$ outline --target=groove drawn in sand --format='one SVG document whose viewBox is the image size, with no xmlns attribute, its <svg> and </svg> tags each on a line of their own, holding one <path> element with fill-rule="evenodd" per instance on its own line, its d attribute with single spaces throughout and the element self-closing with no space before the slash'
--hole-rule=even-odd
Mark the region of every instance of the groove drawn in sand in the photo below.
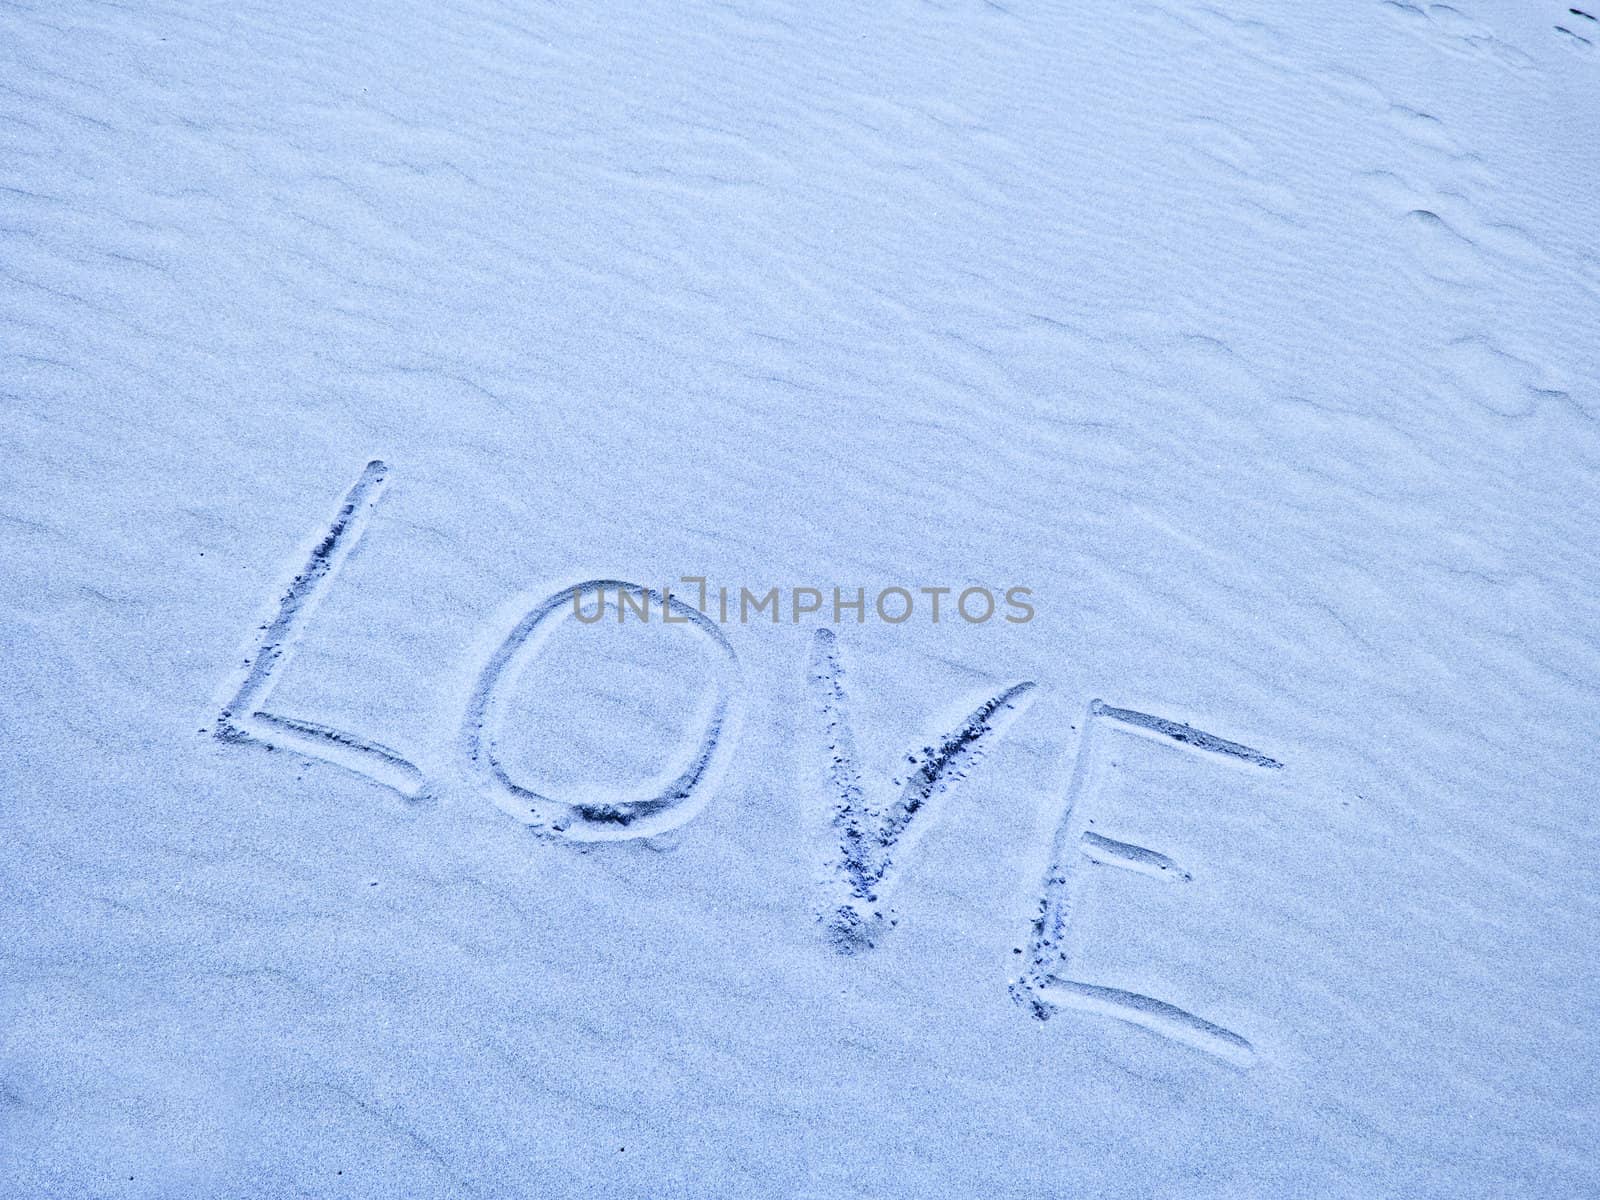
<svg viewBox="0 0 1600 1200">
<path fill-rule="evenodd" d="M 857 762 L 847 704 L 845 674 L 836 637 L 830 629 L 820 629 L 815 633 L 809 674 L 824 725 L 829 755 L 828 780 L 835 810 L 833 823 L 840 837 L 840 856 L 833 864 L 840 899 L 824 917 L 830 941 L 838 952 L 849 955 L 871 948 L 893 917 L 880 903 L 880 892 L 894 865 L 893 850 L 919 812 L 957 780 L 1019 712 L 1035 685 L 1029 680 L 1013 685 L 984 701 L 940 740 L 906 756 L 910 776 L 893 782 L 900 789 L 894 799 L 878 803 L 870 801 Z"/>
<path fill-rule="evenodd" d="M 1084 856 L 1093 862 L 1118 867 L 1170 882 L 1189 879 L 1193 877 L 1169 857 L 1146 848 L 1108 838 L 1092 831 L 1085 831 L 1080 840 L 1080 847 Z"/>
<path fill-rule="evenodd" d="M 1557 24 L 1554 28 L 1559 33 L 1566 36 L 1569 45 L 1586 49 L 1592 49 L 1594 42 L 1590 36 L 1576 32 L 1565 25 Z M 1580 16 L 1589 16 L 1585 13 L 1580 14 L 1575 10 L 1570 11 Z"/>
<path fill-rule="evenodd" d="M 1156 1033 L 1243 1066 L 1253 1062 L 1254 1048 L 1248 1041 L 1233 1032 L 1168 1003 L 1146 995 L 1119 989 L 1057 979 L 1051 981 L 1036 993 L 1036 1000 L 1058 1009 L 1073 1009 L 1107 1016 L 1146 1028 Z"/>
<path fill-rule="evenodd" d="M 400 753 L 375 741 L 322 724 L 272 713 L 265 708 L 278 677 L 287 665 L 311 615 L 326 594 L 344 561 L 358 544 L 386 483 L 388 468 L 380 460 L 372 460 L 350 489 L 327 529 L 317 538 L 304 564 L 277 601 L 275 615 L 261 627 L 261 635 L 243 665 L 242 679 L 216 720 L 215 737 L 232 743 L 255 743 L 311 755 L 373 779 L 412 799 L 425 789 L 421 772 Z"/>
<path fill-rule="evenodd" d="M 467 706 L 460 742 L 468 777 L 502 810 L 546 836 L 577 842 L 618 841 L 652 837 L 685 824 L 703 809 L 736 737 L 737 656 L 719 627 L 699 610 L 642 585 L 619 580 L 591 580 L 562 589 L 525 609 L 482 668 Z M 600 796 L 562 798 L 546 795 L 511 778 L 498 750 L 504 732 L 502 695 L 515 686 L 557 626 L 594 596 L 603 610 L 608 594 L 619 606 L 627 595 L 630 606 L 671 612 L 685 633 L 702 638 L 710 648 L 715 691 L 698 740 L 669 782 L 628 797 Z"/>
<path fill-rule="evenodd" d="M 1571 48 L 1588 52 L 1592 51 L 1597 39 L 1600 39 L 1600 19 L 1585 10 L 1569 6 L 1566 18 L 1554 27 L 1557 33 L 1564 35 L 1565 44 Z"/>
<path fill-rule="evenodd" d="M 1063 1009 L 1091 1012 L 1129 1022 L 1241 1066 L 1251 1062 L 1254 1047 L 1241 1035 L 1158 997 L 1069 978 L 1066 942 L 1074 888 L 1084 886 L 1086 873 L 1078 867 L 1080 858 L 1094 864 L 1126 870 L 1178 885 L 1193 878 L 1176 860 L 1156 850 L 1112 839 L 1087 829 L 1080 801 L 1091 791 L 1098 760 L 1097 744 L 1107 727 L 1134 735 L 1163 740 L 1196 753 L 1264 770 L 1280 770 L 1284 764 L 1249 746 L 1149 713 L 1108 705 L 1097 699 L 1090 702 L 1083 719 L 1081 739 L 1068 785 L 1065 809 L 1053 839 L 1038 914 L 1032 926 L 1026 973 L 1012 984 L 1012 994 L 1042 1020 Z"/>
<path fill-rule="evenodd" d="M 1090 716 L 1100 716 L 1129 727 L 1148 731 L 1200 751 L 1236 758 L 1256 766 L 1280 770 L 1283 764 L 1248 747 L 1164 718 L 1132 710 L 1113 707 L 1097 700 L 1091 703 Z"/>
</svg>

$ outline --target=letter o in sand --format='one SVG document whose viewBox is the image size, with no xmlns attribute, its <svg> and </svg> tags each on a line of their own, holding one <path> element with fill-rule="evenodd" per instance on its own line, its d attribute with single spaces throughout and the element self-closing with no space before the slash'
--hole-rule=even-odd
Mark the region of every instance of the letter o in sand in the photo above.
<svg viewBox="0 0 1600 1200">
<path fill-rule="evenodd" d="M 529 607 L 517 606 L 521 613 L 486 661 L 468 701 L 460 741 L 467 777 L 483 794 L 511 816 L 550 837 L 579 842 L 619 841 L 652 837 L 685 824 L 704 808 L 736 740 L 740 683 L 737 659 L 722 631 L 699 610 L 642 585 L 618 580 L 590 580 L 561 590 Z M 547 796 L 512 779 L 497 752 L 504 707 L 500 697 L 517 683 L 557 627 L 573 615 L 580 601 L 611 591 L 643 595 L 650 607 L 672 612 L 679 635 L 702 637 L 709 645 L 716 692 L 698 741 L 680 773 L 663 788 L 627 798 L 590 801 Z"/>
</svg>

